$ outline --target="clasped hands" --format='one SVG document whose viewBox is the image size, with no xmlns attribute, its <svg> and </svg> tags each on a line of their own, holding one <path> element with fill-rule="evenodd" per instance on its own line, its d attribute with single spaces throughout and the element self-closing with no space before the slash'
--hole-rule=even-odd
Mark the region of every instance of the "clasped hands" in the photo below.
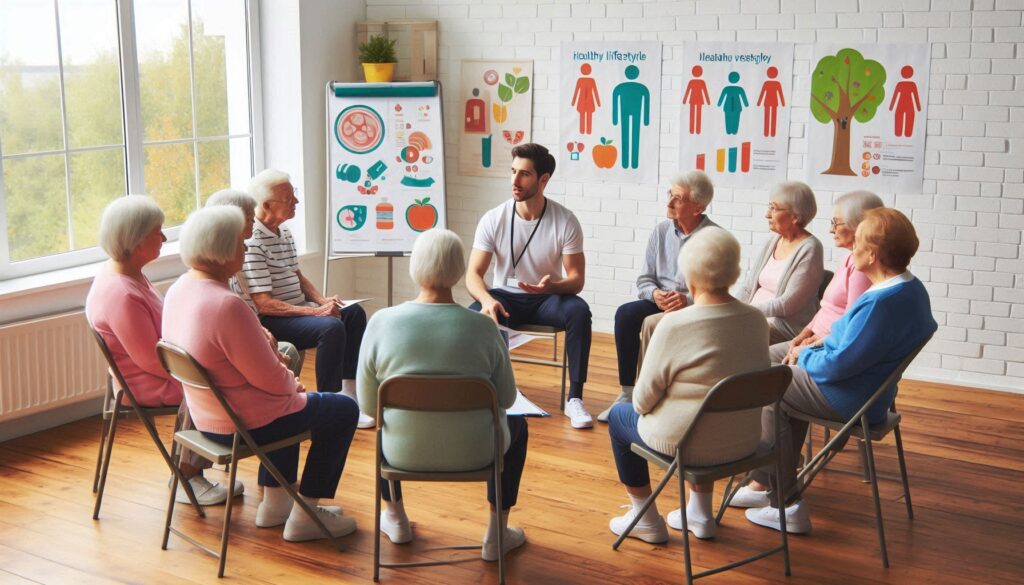
<svg viewBox="0 0 1024 585">
<path fill-rule="evenodd" d="M 678 291 L 656 289 L 653 293 L 653 301 L 659 309 L 667 313 L 687 307 L 688 300 L 685 295 Z"/>
</svg>

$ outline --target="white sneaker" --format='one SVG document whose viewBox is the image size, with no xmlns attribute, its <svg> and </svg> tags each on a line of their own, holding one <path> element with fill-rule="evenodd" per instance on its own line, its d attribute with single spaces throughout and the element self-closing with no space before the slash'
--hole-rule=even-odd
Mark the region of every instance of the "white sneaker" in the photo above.
<svg viewBox="0 0 1024 585">
<path fill-rule="evenodd" d="M 737 492 L 728 505 L 731 507 L 744 508 L 759 508 L 769 506 L 770 504 L 769 496 L 767 491 L 756 491 L 747 486 L 743 486 Z"/>
<path fill-rule="evenodd" d="M 292 507 L 291 501 L 289 498 L 289 505 L 286 506 L 283 511 L 272 511 L 265 505 L 266 501 L 262 501 L 258 507 L 255 522 L 256 526 L 262 528 L 271 528 L 285 524 L 290 515 Z M 341 506 L 321 506 L 323 509 L 339 515 L 343 513 Z"/>
<path fill-rule="evenodd" d="M 302 509 L 293 509 L 293 513 L 289 515 L 284 527 L 283 538 L 290 542 L 300 542 L 325 538 L 324 534 L 320 529 L 308 516 Z M 356 522 L 354 518 L 347 516 L 323 506 L 317 506 L 314 510 L 318 517 L 334 537 L 340 537 L 353 533 L 356 529 Z"/>
<path fill-rule="evenodd" d="M 525 533 L 523 529 L 519 527 L 506 527 L 503 543 L 504 547 L 506 553 L 521 546 L 526 542 Z M 486 561 L 491 562 L 497 561 L 499 556 L 497 540 L 491 542 L 485 538 L 481 550 L 481 558 Z"/>
<path fill-rule="evenodd" d="M 615 405 L 621 403 L 627 403 L 632 401 L 632 396 L 620 391 L 619 395 L 615 399 L 612 404 L 598 415 L 597 420 L 600 422 L 607 423 L 610 415 L 610 412 Z"/>
<path fill-rule="evenodd" d="M 227 488 L 216 482 L 212 482 L 200 475 L 198 475 L 188 480 L 196 497 L 198 503 L 202 506 L 208 506 L 222 504 L 226 502 L 227 498 Z M 190 502 L 183 486 L 179 483 L 174 500 L 178 503 L 190 504 Z M 244 492 L 244 486 L 241 481 L 236 479 L 234 489 L 234 496 L 241 496 Z"/>
<path fill-rule="evenodd" d="M 394 544 L 404 544 L 409 542 L 413 539 L 413 535 L 410 522 L 407 517 L 402 518 L 396 521 L 392 519 L 390 514 L 385 510 L 382 510 L 380 516 L 380 528 Z"/>
<path fill-rule="evenodd" d="M 360 412 L 357 424 L 357 429 L 363 429 L 372 428 L 376 426 L 375 418 Z"/>
<path fill-rule="evenodd" d="M 806 534 L 811 532 L 811 521 L 809 507 L 801 500 L 785 509 L 787 532 L 791 534 Z M 779 519 L 779 510 L 770 506 L 748 509 L 745 513 L 748 520 L 759 525 L 781 531 Z"/>
<path fill-rule="evenodd" d="M 593 427 L 593 420 L 591 415 L 586 409 L 582 400 L 578 398 L 570 398 L 565 405 L 564 413 L 570 420 L 572 427 L 580 429 Z"/>
<path fill-rule="evenodd" d="M 688 517 L 687 522 L 689 532 L 693 533 L 698 539 L 713 539 L 717 534 L 717 525 L 714 519 L 703 521 L 697 521 Z M 682 531 L 682 515 L 680 509 L 676 509 L 667 514 L 667 525 L 675 530 Z"/>
<path fill-rule="evenodd" d="M 659 515 L 653 524 L 646 524 L 642 521 L 632 528 L 628 536 L 634 538 L 636 538 L 648 543 L 657 544 L 668 542 L 668 531 L 664 520 Z M 612 518 L 609 522 L 609 527 L 610 531 L 617 535 L 621 535 L 633 520 L 636 511 L 630 507 L 630 509 L 625 515 Z"/>
</svg>

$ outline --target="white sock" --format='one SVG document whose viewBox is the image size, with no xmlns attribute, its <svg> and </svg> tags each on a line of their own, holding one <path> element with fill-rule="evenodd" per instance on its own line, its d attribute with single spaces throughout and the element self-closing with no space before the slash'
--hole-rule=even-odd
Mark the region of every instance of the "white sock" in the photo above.
<svg viewBox="0 0 1024 585">
<path fill-rule="evenodd" d="M 656 502 L 652 502 L 647 511 L 641 519 L 638 524 L 648 525 L 656 523 L 659 516 L 657 509 Z M 643 506 L 647 498 L 629 495 L 631 502 L 633 511 L 638 513 Z"/>
<path fill-rule="evenodd" d="M 274 515 L 283 513 L 289 509 L 293 504 L 293 500 L 287 492 L 284 487 L 277 487 L 263 486 L 263 498 L 262 503 L 268 513 Z"/>
<path fill-rule="evenodd" d="M 489 516 L 489 521 L 485 537 L 485 542 L 492 542 L 497 540 L 498 530 L 497 515 L 492 512 Z M 503 522 L 507 530 L 509 512 L 508 510 L 502 511 Z"/>
<path fill-rule="evenodd" d="M 396 522 L 407 521 L 407 515 L 404 506 L 404 501 L 402 500 L 387 502 L 386 503 L 385 513 L 391 521 Z"/>
<path fill-rule="evenodd" d="M 631 398 L 633 393 L 634 388 L 635 387 L 631 385 L 629 386 L 621 386 L 621 388 L 620 393 L 629 398 Z"/>
<path fill-rule="evenodd" d="M 312 523 L 312 521 L 296 501 L 293 506 L 288 519 L 289 523 L 297 523 L 301 525 L 308 523 Z M 320 498 L 311 498 L 300 494 L 300 498 L 310 506 L 315 512 L 319 504 Z"/>
<path fill-rule="evenodd" d="M 697 522 L 706 522 L 712 520 L 712 492 L 698 492 L 690 490 L 690 498 L 687 504 L 686 509 L 687 517 Z"/>
<path fill-rule="evenodd" d="M 344 379 L 342 382 L 342 394 L 348 396 L 354 400 L 356 400 L 356 383 L 354 379 Z"/>
</svg>

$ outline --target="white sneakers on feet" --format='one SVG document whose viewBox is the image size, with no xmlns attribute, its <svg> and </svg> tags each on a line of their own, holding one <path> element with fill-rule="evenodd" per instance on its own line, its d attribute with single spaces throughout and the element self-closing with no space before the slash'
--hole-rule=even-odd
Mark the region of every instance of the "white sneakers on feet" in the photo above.
<svg viewBox="0 0 1024 585">
<path fill-rule="evenodd" d="M 519 527 L 506 527 L 503 544 L 505 553 L 521 546 L 526 542 L 525 533 L 523 529 Z M 499 556 L 497 539 L 490 541 L 485 537 L 481 550 L 481 557 L 484 561 L 493 562 L 497 561 Z"/>
<path fill-rule="evenodd" d="M 664 519 L 657 515 L 657 520 L 653 523 L 646 523 L 641 520 L 632 530 L 628 536 L 648 543 L 657 544 L 663 543 L 668 541 L 668 531 Z M 625 515 L 612 518 L 609 522 L 609 527 L 610 531 L 617 535 L 621 535 L 633 520 L 636 510 L 630 509 Z"/>
<path fill-rule="evenodd" d="M 386 510 L 382 510 L 380 516 L 380 527 L 382 532 L 388 536 L 392 543 L 397 544 L 404 544 L 409 542 L 413 539 L 413 535 L 410 522 L 406 516 L 399 519 L 393 519 L 391 514 Z"/>
<path fill-rule="evenodd" d="M 372 417 L 361 412 L 360 412 L 357 424 L 357 429 L 363 429 L 372 428 L 376 426 L 374 417 Z"/>
<path fill-rule="evenodd" d="M 226 502 L 227 498 L 227 488 L 219 483 L 210 481 L 201 475 L 198 475 L 188 480 L 192 488 L 198 502 L 202 506 L 208 506 L 222 504 Z M 186 492 L 183 486 L 179 482 L 175 497 L 175 502 L 186 504 L 190 503 Z M 244 490 L 244 486 L 241 481 L 236 479 L 234 489 L 234 496 L 239 496 L 243 494 Z"/>
<path fill-rule="evenodd" d="M 809 507 L 801 500 L 785 509 L 787 532 L 791 534 L 806 534 L 811 532 L 811 521 Z M 745 511 L 747 519 L 753 523 L 776 530 L 781 530 L 779 519 L 779 509 L 769 506 L 758 508 L 752 508 Z"/>
<path fill-rule="evenodd" d="M 273 510 L 267 505 L 265 500 L 261 502 L 258 507 L 255 522 L 256 526 L 262 528 L 271 528 L 285 524 L 289 517 L 291 512 L 293 499 L 288 498 L 288 505 L 281 510 Z M 335 514 L 341 515 L 344 512 L 340 506 L 321 506 L 323 509 Z"/>
<path fill-rule="evenodd" d="M 767 491 L 756 491 L 747 486 L 743 486 L 737 492 L 728 505 L 731 507 L 744 508 L 758 508 L 765 507 L 770 505 L 769 497 Z"/>
<path fill-rule="evenodd" d="M 325 537 L 322 531 L 302 509 L 295 507 L 291 512 L 285 524 L 283 538 L 290 542 L 299 542 L 320 539 Z M 316 506 L 314 510 L 318 517 L 334 537 L 340 537 L 353 533 L 356 529 L 356 522 L 354 518 L 342 515 L 339 511 L 334 511 L 330 507 Z"/>
<path fill-rule="evenodd" d="M 578 398 L 570 398 L 565 405 L 564 413 L 570 420 L 572 427 L 579 429 L 589 428 L 593 427 L 593 418 L 586 409 L 582 400 Z"/>
<path fill-rule="evenodd" d="M 632 398 L 631 395 L 621 391 L 612 404 L 598 415 L 597 420 L 600 422 L 607 423 L 612 409 L 616 404 L 631 402 Z"/>
<path fill-rule="evenodd" d="M 687 522 L 689 532 L 693 533 L 696 538 L 701 539 L 713 539 L 717 534 L 717 525 L 714 519 L 703 521 L 697 521 L 688 517 Z M 682 531 L 682 517 L 680 509 L 676 509 L 667 514 L 667 525 L 675 530 Z"/>
</svg>

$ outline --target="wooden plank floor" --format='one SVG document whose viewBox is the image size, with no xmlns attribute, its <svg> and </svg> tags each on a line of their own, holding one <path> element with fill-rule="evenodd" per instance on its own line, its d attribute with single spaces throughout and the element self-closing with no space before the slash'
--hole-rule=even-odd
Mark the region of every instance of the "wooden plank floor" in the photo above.
<svg viewBox="0 0 1024 585">
<path fill-rule="evenodd" d="M 359 520 L 359 532 L 343 539 L 349 549 L 341 554 L 322 543 L 291 544 L 281 540 L 281 529 L 257 529 L 253 523 L 259 495 L 253 461 L 243 462 L 239 473 L 248 490 L 234 516 L 226 579 L 216 579 L 216 561 L 172 535 L 168 551 L 159 549 L 166 498 L 166 469 L 138 422 L 128 422 L 119 429 L 101 520 L 93 522 L 91 483 L 98 439 L 99 418 L 91 418 L 0 445 L 0 583 L 357 583 L 372 583 L 373 432 L 357 431 L 336 501 Z M 707 583 L 1020 583 L 1024 572 L 1024 396 L 907 381 L 899 395 L 916 520 L 907 520 L 897 482 L 881 482 L 891 568 L 883 570 L 879 561 L 869 487 L 855 476 L 825 471 L 807 495 L 813 511 L 814 533 L 791 538 L 793 576 L 786 579 L 778 556 L 708 579 Z M 518 504 L 511 521 L 525 528 L 529 543 L 508 556 L 509 583 L 625 583 L 650 585 L 682 582 L 681 533 L 673 532 L 669 543 L 661 547 L 630 539 L 616 553 L 606 522 L 627 500 L 616 479 L 605 425 L 589 431 L 574 431 L 562 416 L 530 420 L 530 446 Z M 478 484 L 410 484 L 404 493 L 417 536 L 412 545 L 383 544 L 384 559 L 454 558 L 455 552 L 417 552 L 429 547 L 480 542 L 486 521 L 484 487 Z M 715 541 L 692 541 L 697 570 L 733 560 L 777 542 L 777 533 L 747 523 L 740 510 L 730 509 Z M 382 571 L 383 583 L 497 583 L 497 566 L 476 559 L 451 566 Z M 586 401 L 595 415 L 618 391 L 612 336 L 596 334 Z M 517 380 L 527 394 L 549 412 L 558 413 L 559 375 L 551 368 L 516 364 Z M 186 505 L 177 507 L 175 522 L 211 545 L 218 540 L 223 507 L 209 508 L 207 520 L 198 519 Z M 894 447 L 884 443 L 875 451 L 882 472 L 896 472 Z M 666 514 L 679 494 L 673 485 L 662 498 L 660 510 Z M 832 465 L 855 468 L 855 452 L 848 449 Z M 549 341 L 536 341 L 524 351 L 539 355 L 550 350 Z M 302 380 L 313 388 L 311 359 Z M 172 421 L 162 420 L 160 429 L 168 437 Z"/>
</svg>

